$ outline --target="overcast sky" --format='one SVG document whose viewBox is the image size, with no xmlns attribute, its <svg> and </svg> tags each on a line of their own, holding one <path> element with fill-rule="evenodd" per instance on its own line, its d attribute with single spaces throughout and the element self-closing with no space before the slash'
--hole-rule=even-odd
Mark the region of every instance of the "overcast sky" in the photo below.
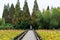
<svg viewBox="0 0 60 40">
<path fill-rule="evenodd" d="M 42 10 L 47 8 L 48 5 L 51 9 L 52 5 L 54 7 L 60 7 L 60 0 L 37 0 L 38 5 L 40 10 L 42 11 Z M 10 7 L 13 2 L 14 6 L 15 6 L 15 5 L 17 1 L 18 0 L 0 0 L 0 18 L 2 18 L 3 8 L 4 10 L 4 4 L 8 5 L 7 4 L 9 3 Z M 30 12 L 31 14 L 32 12 L 33 7 L 34 3 L 34 0 L 27 0 Z M 21 9 L 23 9 L 24 3 L 25 0 L 19 0 L 20 2 Z"/>
</svg>

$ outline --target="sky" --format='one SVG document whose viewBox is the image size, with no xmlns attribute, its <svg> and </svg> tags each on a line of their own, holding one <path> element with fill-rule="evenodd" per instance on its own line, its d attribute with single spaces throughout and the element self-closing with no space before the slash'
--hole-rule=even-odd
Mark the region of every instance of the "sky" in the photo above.
<svg viewBox="0 0 60 40">
<path fill-rule="evenodd" d="M 47 6 L 49 6 L 51 10 L 51 7 L 60 7 L 60 0 L 37 0 L 38 6 L 39 6 L 39 10 L 43 11 L 44 8 L 46 11 Z M 0 0 L 0 18 L 2 18 L 3 11 L 4 7 L 4 3 L 6 6 L 9 2 L 10 7 L 13 2 L 14 6 L 16 5 L 17 0 Z M 27 0 L 29 9 L 30 10 L 30 14 L 32 14 L 33 7 L 34 5 L 34 1 L 36 0 Z M 24 1 L 26 0 L 19 0 L 20 2 L 20 6 L 23 11 Z"/>
</svg>

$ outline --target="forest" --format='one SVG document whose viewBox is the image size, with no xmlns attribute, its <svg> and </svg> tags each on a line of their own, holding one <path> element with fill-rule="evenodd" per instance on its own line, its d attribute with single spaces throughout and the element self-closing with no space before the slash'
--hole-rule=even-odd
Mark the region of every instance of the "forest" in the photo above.
<svg viewBox="0 0 60 40">
<path fill-rule="evenodd" d="M 51 10 L 48 5 L 46 10 L 43 10 L 43 12 L 40 11 L 39 8 L 37 1 L 35 0 L 34 3 L 32 15 L 30 15 L 30 13 L 27 1 L 25 0 L 24 4 L 25 2 L 23 9 L 24 10 L 21 10 L 20 5 L 20 4 L 19 0 L 18 0 L 14 8 L 14 4 L 11 4 L 11 6 L 8 5 L 10 4 L 4 5 L 3 15 L 2 13 L 2 20 L 0 17 L 0 29 L 29 29 L 31 24 L 32 26 L 32 28 L 35 29 L 60 29 L 60 7 L 54 8 L 56 7 L 52 7 Z"/>
</svg>

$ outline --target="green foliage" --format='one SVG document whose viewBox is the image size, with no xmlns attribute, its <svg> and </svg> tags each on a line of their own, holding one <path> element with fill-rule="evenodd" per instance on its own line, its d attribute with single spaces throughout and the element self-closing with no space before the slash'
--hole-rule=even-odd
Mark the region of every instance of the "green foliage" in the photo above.
<svg viewBox="0 0 60 40">
<path fill-rule="evenodd" d="M 25 26 L 23 27 L 27 29 L 28 27 L 29 29 L 28 25 L 30 25 L 30 14 L 28 6 L 27 1 L 25 0 L 25 3 L 23 9 L 23 17 L 21 18 L 23 18 L 21 22 L 21 24 L 22 24 Z"/>
<path fill-rule="evenodd" d="M 2 19 L 0 19 L 0 26 L 1 24 L 0 28 L 7 28 L 5 29 L 10 28 L 8 29 L 13 28 L 13 24 L 14 26 L 14 28 L 19 29 L 29 29 L 30 27 L 31 24 L 32 26 L 32 28 L 35 29 L 59 29 L 60 27 L 60 7 L 50 9 L 49 6 L 48 6 L 46 10 L 43 10 L 43 12 L 40 11 L 37 3 L 37 0 L 34 1 L 34 5 L 32 15 L 30 15 L 29 9 L 28 5 L 27 0 L 25 0 L 25 4 L 24 5 L 23 10 L 21 10 L 20 5 L 20 4 L 19 0 L 18 0 L 16 5 L 14 9 L 14 5 L 12 4 L 10 8 L 8 3 L 8 5 L 4 5 L 4 7 Z M 8 23 L 10 24 L 7 24 Z M 11 24 L 12 24 L 12 25 L 11 26 Z"/>
<path fill-rule="evenodd" d="M 51 23 L 52 29 L 54 26 L 55 29 L 59 29 L 60 27 L 59 28 L 60 24 L 60 8 L 59 7 L 57 8 L 52 8 L 52 14 Z"/>
<path fill-rule="evenodd" d="M 5 18 L 7 17 L 8 13 L 9 6 L 7 5 L 8 6 L 4 5 L 4 8 L 2 17 Z"/>
<path fill-rule="evenodd" d="M 12 25 L 8 23 L 5 24 L 0 26 L 0 29 L 13 29 L 13 25 Z"/>
<path fill-rule="evenodd" d="M 1 20 L 0 18 L 0 29 L 13 29 L 13 25 L 9 23 L 5 23 L 5 21 L 3 17 Z"/>
<path fill-rule="evenodd" d="M 56 19 L 56 20 L 60 21 L 60 8 L 53 8 L 52 11 L 52 18 Z"/>
<path fill-rule="evenodd" d="M 9 21 L 7 22 L 12 24 L 13 14 L 14 16 L 15 10 L 14 5 L 12 4 L 9 10 L 9 12 L 8 17 L 9 15 L 8 19 Z"/>
<path fill-rule="evenodd" d="M 60 23 L 56 20 L 52 20 L 51 22 L 50 20 L 51 29 L 57 29 L 59 24 Z"/>
<path fill-rule="evenodd" d="M 41 24 L 42 20 L 42 15 L 40 11 L 38 10 L 36 13 L 36 20 L 35 20 L 37 24 L 39 30 L 39 28 L 42 28 L 42 22 Z"/>
<path fill-rule="evenodd" d="M 31 19 L 32 19 L 31 23 L 34 29 L 37 29 L 38 28 L 37 22 L 35 22 L 39 20 L 37 15 L 39 14 L 40 11 L 39 11 L 38 5 L 36 0 L 34 1 L 34 7 L 33 8 L 32 16 Z M 39 13 L 37 14 L 37 13 Z"/>
<path fill-rule="evenodd" d="M 51 18 L 51 15 L 50 10 L 45 11 L 43 14 L 42 13 L 44 20 L 46 20 L 46 22 L 49 22 Z"/>
<path fill-rule="evenodd" d="M 0 17 L 0 25 L 4 25 L 5 23 L 5 22 L 4 18 L 1 19 Z"/>
<path fill-rule="evenodd" d="M 13 25 L 17 27 L 19 20 L 21 17 L 20 18 L 21 15 L 20 4 L 19 0 L 18 0 L 16 5 L 15 8 L 15 13 L 14 13 L 12 21 Z"/>
<path fill-rule="evenodd" d="M 26 28 L 28 24 L 24 21 L 20 21 L 17 26 L 16 29 L 26 29 Z"/>
<path fill-rule="evenodd" d="M 0 25 L 2 25 L 2 19 L 0 19 Z"/>
</svg>

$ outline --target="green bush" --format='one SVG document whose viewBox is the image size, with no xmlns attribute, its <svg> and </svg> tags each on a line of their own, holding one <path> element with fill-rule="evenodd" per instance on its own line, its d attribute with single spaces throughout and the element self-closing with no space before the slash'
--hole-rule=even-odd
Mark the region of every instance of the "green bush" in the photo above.
<svg viewBox="0 0 60 40">
<path fill-rule="evenodd" d="M 55 20 L 52 20 L 50 23 L 51 27 L 49 28 L 56 29 L 57 29 L 59 24 L 59 22 Z"/>
<path fill-rule="evenodd" d="M 8 23 L 5 24 L 0 26 L 0 29 L 13 29 L 13 25 L 12 25 Z"/>
<path fill-rule="evenodd" d="M 0 25 L 4 25 L 5 23 L 5 22 L 4 18 L 1 19 L 0 17 Z"/>
<path fill-rule="evenodd" d="M 0 19 L 0 25 L 2 25 L 2 19 Z"/>
</svg>

